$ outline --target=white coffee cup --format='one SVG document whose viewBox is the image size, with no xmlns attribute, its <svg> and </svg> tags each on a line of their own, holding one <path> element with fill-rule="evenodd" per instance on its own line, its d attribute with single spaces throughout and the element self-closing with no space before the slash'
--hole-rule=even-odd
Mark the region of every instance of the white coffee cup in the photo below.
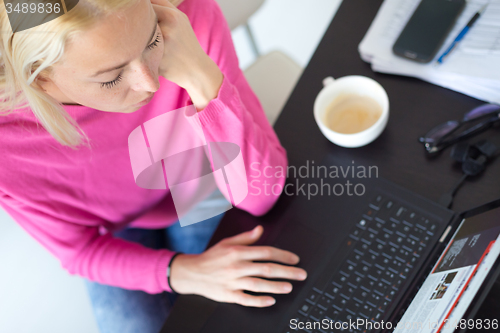
<svg viewBox="0 0 500 333">
<path fill-rule="evenodd" d="M 389 116 L 389 102 L 387 94 L 383 87 L 378 83 L 370 78 L 362 76 L 347 76 L 337 79 L 328 77 L 323 80 L 324 87 L 317 96 L 314 105 L 314 117 L 321 131 L 326 138 L 332 142 L 340 146 L 349 148 L 360 147 L 368 144 L 376 139 L 386 127 Z M 345 94 L 364 96 L 371 98 L 381 106 L 382 113 L 376 122 L 370 127 L 362 131 L 350 134 L 340 133 L 334 131 L 326 125 L 326 115 L 327 107 L 338 97 Z"/>
</svg>

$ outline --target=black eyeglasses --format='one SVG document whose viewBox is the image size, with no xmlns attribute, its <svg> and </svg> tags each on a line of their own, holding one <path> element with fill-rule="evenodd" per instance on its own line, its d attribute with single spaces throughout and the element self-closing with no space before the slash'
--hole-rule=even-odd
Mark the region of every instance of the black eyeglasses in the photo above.
<svg viewBox="0 0 500 333">
<path fill-rule="evenodd" d="M 453 120 L 439 125 L 430 130 L 425 136 L 419 138 L 419 141 L 424 144 L 426 151 L 430 154 L 434 154 L 441 151 L 447 147 L 484 131 L 498 122 L 500 122 L 500 105 L 494 104 L 484 104 L 466 113 L 461 121 Z"/>
</svg>

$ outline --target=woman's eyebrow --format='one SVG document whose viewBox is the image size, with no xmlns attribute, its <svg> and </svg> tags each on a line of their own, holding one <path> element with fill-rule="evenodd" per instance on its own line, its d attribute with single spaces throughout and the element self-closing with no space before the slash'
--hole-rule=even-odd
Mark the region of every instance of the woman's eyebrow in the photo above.
<svg viewBox="0 0 500 333">
<path fill-rule="evenodd" d="M 109 69 L 100 70 L 95 73 L 91 76 L 92 78 L 102 74 L 108 72 L 123 68 L 124 67 L 129 63 L 127 62 L 125 62 L 125 63 Z M 153 38 L 156 32 L 158 22 L 158 18 L 155 11 L 155 18 L 154 22 L 155 22 L 154 28 L 151 35 L 148 40 L 147 44 L 146 45 L 145 47 L 146 49 L 149 44 L 149 43 Z"/>
</svg>

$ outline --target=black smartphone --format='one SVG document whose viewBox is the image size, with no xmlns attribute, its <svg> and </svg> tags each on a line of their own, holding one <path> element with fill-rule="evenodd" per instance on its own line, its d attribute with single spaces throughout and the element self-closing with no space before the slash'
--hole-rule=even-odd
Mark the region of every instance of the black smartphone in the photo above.
<svg viewBox="0 0 500 333">
<path fill-rule="evenodd" d="M 434 58 L 466 5 L 466 0 L 422 0 L 393 46 L 393 51 L 396 55 L 422 63 L 428 63 Z"/>
</svg>

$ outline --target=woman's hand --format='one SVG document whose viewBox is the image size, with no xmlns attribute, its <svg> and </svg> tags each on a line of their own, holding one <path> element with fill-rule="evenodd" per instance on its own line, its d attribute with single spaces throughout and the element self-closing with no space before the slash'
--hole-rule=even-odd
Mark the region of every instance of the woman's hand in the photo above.
<svg viewBox="0 0 500 333">
<path fill-rule="evenodd" d="M 298 264 L 299 258 L 295 254 L 269 246 L 248 246 L 258 240 L 262 234 L 263 230 L 262 226 L 258 226 L 252 230 L 229 238 L 224 239 L 201 254 L 197 255 L 179 254 L 172 263 L 170 281 L 172 289 L 181 294 L 194 294 L 201 295 L 219 302 L 237 303 L 245 306 L 264 307 L 273 305 L 276 300 L 271 296 L 254 296 L 243 292 L 243 290 L 258 292 L 281 294 L 289 293 L 292 289 L 291 282 L 271 281 L 257 277 L 297 280 L 304 280 L 307 276 L 306 271 L 300 268 L 282 265 L 274 263 L 261 263 L 252 261 L 272 261 L 291 265 Z"/>
<path fill-rule="evenodd" d="M 178 7 L 180 4 L 181 2 L 182 4 L 183 0 L 169 0 L 170 4 L 171 3 L 176 7 Z"/>
<path fill-rule="evenodd" d="M 163 35 L 164 45 L 164 53 L 160 65 L 159 72 L 161 76 L 175 83 L 186 90 L 190 96 L 193 103 L 198 110 L 204 109 L 209 102 L 218 95 L 219 90 L 223 80 L 223 74 L 215 63 L 205 52 L 199 43 L 188 18 L 183 12 L 179 10 L 168 0 L 150 0 L 158 17 L 159 25 Z"/>
</svg>

